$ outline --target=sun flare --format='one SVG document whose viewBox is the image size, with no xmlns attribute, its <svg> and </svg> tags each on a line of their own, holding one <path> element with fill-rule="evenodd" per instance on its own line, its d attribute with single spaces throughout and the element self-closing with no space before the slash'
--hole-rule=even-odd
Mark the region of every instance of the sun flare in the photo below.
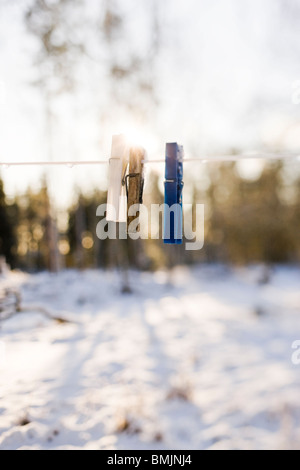
<svg viewBox="0 0 300 470">
<path fill-rule="evenodd" d="M 125 135 L 129 146 L 140 146 L 145 148 L 146 152 L 151 155 L 156 152 L 157 152 L 158 146 L 157 138 L 150 132 L 140 126 L 133 126 L 125 125 L 120 127 L 121 133 Z"/>
</svg>

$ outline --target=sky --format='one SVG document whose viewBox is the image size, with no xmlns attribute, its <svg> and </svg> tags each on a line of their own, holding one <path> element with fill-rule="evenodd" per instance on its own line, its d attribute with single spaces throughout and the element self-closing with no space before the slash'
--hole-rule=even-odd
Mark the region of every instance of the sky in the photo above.
<svg viewBox="0 0 300 470">
<path fill-rule="evenodd" d="M 184 145 L 186 157 L 199 157 L 206 154 L 227 153 L 232 151 L 281 150 L 296 152 L 300 150 L 300 64 L 298 58 L 300 45 L 297 19 L 300 14 L 300 1 L 290 0 L 164 0 L 127 0 L 119 3 L 125 22 L 124 41 L 115 47 L 114 53 L 119 57 L 131 51 L 147 58 L 152 31 L 150 8 L 156 2 L 160 28 L 161 45 L 149 72 L 153 76 L 158 103 L 156 108 L 149 106 L 146 120 L 142 121 L 111 100 L 110 85 L 105 69 L 107 54 L 83 29 L 76 34 L 83 34 L 89 53 L 100 60 L 83 59 L 78 72 L 79 90 L 76 96 L 62 96 L 55 105 L 56 117 L 53 141 L 54 160 L 108 160 L 112 134 L 125 133 L 137 139 L 147 148 L 149 159 L 163 158 L 165 142 L 176 141 Z M 37 67 L 33 65 L 38 47 L 36 40 L 28 34 L 23 23 L 24 6 L 30 4 L 30 0 L 9 2 L 1 0 L 0 8 L 0 162 L 26 161 L 30 160 L 45 161 L 49 158 L 43 101 L 40 94 L 30 83 L 36 77 Z M 82 187 L 86 191 L 96 187 L 106 189 L 106 165 L 100 167 L 56 168 L 50 171 L 51 193 L 58 204 L 67 205 L 74 197 L 74 185 Z M 42 169 L 35 167 L 2 169 L 6 190 L 11 195 L 25 191 L 28 184 L 34 187 L 40 185 Z M 100 2 L 89 0 L 85 1 L 87 15 L 101 14 Z M 131 93 L 133 101 L 146 100 L 131 87 L 126 90 L 126 83 L 123 91 Z M 257 172 L 257 166 L 253 161 L 243 173 Z M 198 173 L 202 169 L 188 168 L 189 173 Z M 163 165 L 153 167 L 163 175 Z M 99 121 L 99 115 L 105 115 L 105 122 Z"/>
</svg>

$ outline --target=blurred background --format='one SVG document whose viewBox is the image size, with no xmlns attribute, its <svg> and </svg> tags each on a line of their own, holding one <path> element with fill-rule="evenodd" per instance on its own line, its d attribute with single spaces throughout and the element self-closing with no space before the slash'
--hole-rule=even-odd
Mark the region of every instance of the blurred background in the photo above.
<svg viewBox="0 0 300 470">
<path fill-rule="evenodd" d="M 34 1 L 0 0 L 0 120 L 1 126 L 0 161 L 49 161 L 104 160 L 109 158 L 112 135 L 123 132 L 143 144 L 150 160 L 164 157 L 165 141 L 184 143 L 186 158 L 256 151 L 297 153 L 300 145 L 300 79 L 298 21 L 300 6 L 298 0 L 244 0 L 242 5 L 236 1 L 152 0 L 147 2 L 108 0 L 38 0 Z M 300 228 L 300 165 L 296 159 L 288 162 L 241 161 L 234 164 L 186 163 L 184 170 L 184 203 L 204 203 L 206 210 L 205 248 L 200 252 L 188 253 L 181 250 L 176 262 L 220 261 L 229 263 L 266 262 L 290 262 L 299 260 L 298 232 Z M 1 168 L 0 200 L 1 213 L 0 250 L 11 266 L 31 270 L 115 265 L 111 244 L 97 240 L 95 208 L 106 200 L 107 165 L 91 167 L 42 169 L 38 167 Z M 144 269 L 153 269 L 167 262 L 161 241 L 139 243 L 139 251 L 124 245 L 123 250 L 132 251 L 129 262 Z M 164 164 L 147 166 L 145 197 L 146 204 L 163 201 Z"/>
<path fill-rule="evenodd" d="M 300 0 L 0 0 L 0 374 L 0 449 L 234 449 L 299 448 L 300 436 L 299 377 L 299 317 L 300 249 L 300 75 Z M 206 158 L 206 162 L 185 162 L 183 203 L 205 204 L 205 247 L 200 251 L 186 251 L 184 246 L 165 246 L 161 240 L 99 240 L 96 236 L 96 208 L 107 200 L 107 164 L 91 166 L 13 167 L 10 162 L 109 161 L 112 135 L 122 133 L 146 148 L 149 161 L 164 159 L 166 141 L 184 144 L 186 159 Z M 163 203 L 164 163 L 147 163 L 144 204 Z M 234 163 L 209 161 L 216 155 L 243 155 L 254 151 L 296 156 L 275 161 L 243 158 Z"/>
</svg>

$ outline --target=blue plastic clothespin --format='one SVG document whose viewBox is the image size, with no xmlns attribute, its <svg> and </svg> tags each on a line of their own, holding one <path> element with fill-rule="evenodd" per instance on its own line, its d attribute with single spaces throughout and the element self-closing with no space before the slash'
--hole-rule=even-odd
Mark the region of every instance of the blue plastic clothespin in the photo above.
<svg viewBox="0 0 300 470">
<path fill-rule="evenodd" d="M 164 243 L 169 244 L 182 244 L 182 223 L 183 217 L 182 212 L 183 168 L 183 147 L 178 145 L 177 143 L 166 143 L 166 150 L 165 181 L 165 200 L 164 223 Z"/>
</svg>

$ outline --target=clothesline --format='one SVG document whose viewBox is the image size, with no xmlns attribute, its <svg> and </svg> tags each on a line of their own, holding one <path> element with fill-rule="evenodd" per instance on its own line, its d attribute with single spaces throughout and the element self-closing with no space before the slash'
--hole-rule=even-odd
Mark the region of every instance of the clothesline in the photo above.
<svg viewBox="0 0 300 470">
<path fill-rule="evenodd" d="M 263 160 L 300 160 L 300 154 L 282 154 L 258 152 L 250 152 L 252 153 L 247 153 L 232 155 L 204 156 L 196 158 L 184 158 L 183 163 L 193 162 L 198 163 L 229 162 L 254 159 Z M 105 160 L 79 161 L 38 161 L 16 162 L 0 162 L 0 167 L 7 169 L 11 167 L 20 166 L 65 166 L 69 168 L 86 165 L 104 165 L 109 163 L 109 159 Z M 156 159 L 152 160 L 146 160 L 142 163 L 148 164 L 165 163 L 165 159 Z"/>
</svg>

